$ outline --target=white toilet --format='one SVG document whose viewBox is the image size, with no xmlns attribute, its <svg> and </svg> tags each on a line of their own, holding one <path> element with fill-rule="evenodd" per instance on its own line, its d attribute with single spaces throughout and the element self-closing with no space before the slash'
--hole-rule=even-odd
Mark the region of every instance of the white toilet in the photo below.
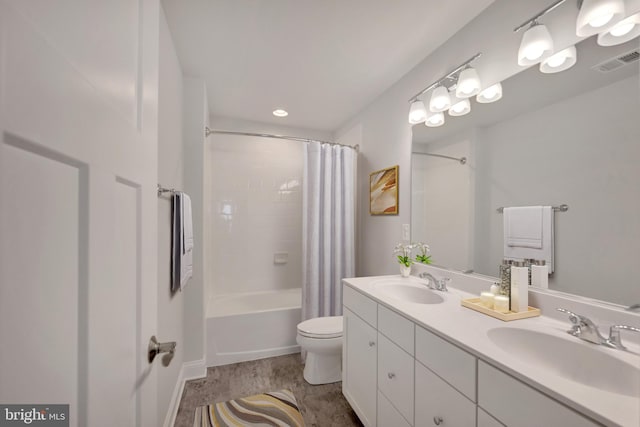
<svg viewBox="0 0 640 427">
<path fill-rule="evenodd" d="M 304 379 L 309 383 L 315 385 L 332 383 L 341 381 L 342 362 L 343 316 L 332 316 L 309 319 L 298 324 L 297 329 L 297 342 L 307 353 L 304 371 Z"/>
</svg>

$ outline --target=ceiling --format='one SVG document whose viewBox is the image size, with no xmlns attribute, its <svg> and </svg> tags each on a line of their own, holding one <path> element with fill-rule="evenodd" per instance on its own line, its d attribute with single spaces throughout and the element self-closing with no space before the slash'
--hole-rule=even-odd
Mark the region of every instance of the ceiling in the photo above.
<svg viewBox="0 0 640 427">
<path fill-rule="evenodd" d="M 207 85 L 209 108 L 212 115 L 332 132 L 360 111 L 489 5 L 492 0 L 167 0 L 162 2 L 184 75 L 203 78 Z M 282 108 L 290 112 L 287 118 L 276 118 L 271 114 L 275 108 Z"/>
</svg>

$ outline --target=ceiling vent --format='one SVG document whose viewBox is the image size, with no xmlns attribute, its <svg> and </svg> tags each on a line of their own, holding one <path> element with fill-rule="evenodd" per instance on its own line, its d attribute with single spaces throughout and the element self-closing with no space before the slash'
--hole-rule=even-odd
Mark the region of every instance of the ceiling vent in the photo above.
<svg viewBox="0 0 640 427">
<path fill-rule="evenodd" d="M 630 51 L 609 59 L 591 68 L 602 73 L 606 73 L 610 72 L 637 61 L 640 59 L 640 49 L 635 49 Z"/>
</svg>

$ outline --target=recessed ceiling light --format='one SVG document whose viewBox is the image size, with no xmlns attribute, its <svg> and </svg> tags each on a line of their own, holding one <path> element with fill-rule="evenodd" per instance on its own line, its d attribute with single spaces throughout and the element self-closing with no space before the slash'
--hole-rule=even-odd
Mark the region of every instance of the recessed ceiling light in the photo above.
<svg viewBox="0 0 640 427">
<path fill-rule="evenodd" d="M 282 109 L 277 109 L 273 111 L 273 115 L 279 117 L 284 117 L 288 116 L 288 112 Z"/>
</svg>

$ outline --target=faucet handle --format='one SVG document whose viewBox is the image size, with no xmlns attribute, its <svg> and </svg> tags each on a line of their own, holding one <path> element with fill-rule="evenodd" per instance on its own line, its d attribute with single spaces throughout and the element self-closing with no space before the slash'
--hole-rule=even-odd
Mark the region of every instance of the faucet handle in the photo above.
<svg viewBox="0 0 640 427">
<path fill-rule="evenodd" d="M 626 350 L 626 347 L 622 344 L 620 334 L 620 330 L 626 330 L 635 332 L 640 333 L 640 329 L 638 328 L 626 325 L 614 325 L 610 327 L 609 339 L 608 337 L 607 343 L 609 346 L 623 350 Z"/>
<path fill-rule="evenodd" d="M 443 279 L 438 280 L 438 286 L 439 290 L 447 292 L 448 290 L 448 285 L 451 283 L 452 279 L 447 277 L 441 278 Z"/>
<path fill-rule="evenodd" d="M 558 311 L 565 313 L 569 315 L 569 321 L 576 326 L 580 327 L 579 326 L 582 316 L 563 308 L 557 308 L 557 312 Z"/>
</svg>

